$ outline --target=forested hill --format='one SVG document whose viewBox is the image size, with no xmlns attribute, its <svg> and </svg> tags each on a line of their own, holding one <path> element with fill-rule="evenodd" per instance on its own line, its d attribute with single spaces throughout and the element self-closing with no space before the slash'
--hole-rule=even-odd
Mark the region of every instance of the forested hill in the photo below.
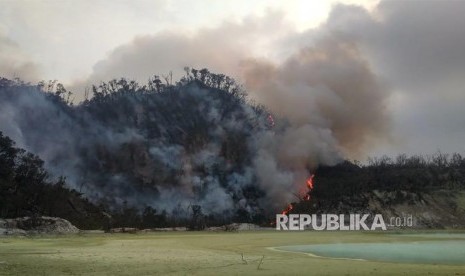
<svg viewBox="0 0 465 276">
<path fill-rule="evenodd" d="M 298 201 L 294 203 L 293 212 L 314 213 L 337 213 L 383 214 L 384 218 L 410 216 L 414 218 L 417 227 L 440 228 L 465 226 L 465 158 L 456 153 L 451 155 L 438 152 L 430 155 L 417 155 L 409 156 L 402 154 L 393 159 L 386 156 L 379 158 L 371 158 L 368 163 L 363 165 L 357 162 L 344 161 L 334 166 L 321 166 L 315 171 L 314 184 L 310 201 Z"/>
<path fill-rule="evenodd" d="M 443 225 L 456 223 L 465 210 L 465 160 L 458 154 L 451 156 L 437 154 L 425 159 L 420 156 L 373 159 L 369 165 L 346 161 L 335 164 L 326 164 L 321 160 L 341 160 L 323 137 L 315 134 L 328 133 L 312 126 L 291 126 L 286 119 L 275 116 L 265 108 L 248 100 L 243 89 L 227 76 L 210 73 L 206 70 L 192 70 L 177 83 L 155 77 L 144 85 L 124 79 L 115 80 L 92 87 L 93 96 L 76 105 L 71 102 L 73 95 L 60 84 L 52 82 L 35 85 L 0 78 L 0 158 L 0 216 L 48 215 L 66 218 L 81 228 L 102 227 L 111 220 L 114 226 L 128 226 L 145 227 L 185 225 L 192 216 L 205 218 L 205 223 L 213 225 L 231 222 L 245 222 L 268 223 L 272 217 L 289 203 L 293 205 L 293 212 L 390 212 L 394 214 L 408 211 L 447 217 Z M 305 184 L 305 177 L 314 173 L 313 188 L 295 196 Z M 331 158 L 320 158 L 329 154 Z"/>
<path fill-rule="evenodd" d="M 258 186 L 252 167 L 261 135 L 267 135 L 275 123 L 270 113 L 263 107 L 248 102 L 242 89 L 231 79 L 223 75 L 212 74 L 205 70 L 192 70 L 191 74 L 174 84 L 154 76 L 145 86 L 123 79 L 110 81 L 93 87 L 93 97 L 74 106 L 70 101 L 73 95 L 61 85 L 53 83 L 41 83 L 37 86 L 4 79 L 0 81 L 1 130 L 15 141 L 20 146 L 36 154 L 45 161 L 45 166 L 53 176 L 65 176 L 67 185 L 83 194 L 93 202 L 103 205 L 109 209 L 130 206 L 142 210 L 148 206 L 173 213 L 180 217 L 189 215 L 191 205 L 200 205 L 204 213 L 225 217 L 262 215 L 265 205 L 258 202 L 266 196 L 266 192 Z"/>
</svg>

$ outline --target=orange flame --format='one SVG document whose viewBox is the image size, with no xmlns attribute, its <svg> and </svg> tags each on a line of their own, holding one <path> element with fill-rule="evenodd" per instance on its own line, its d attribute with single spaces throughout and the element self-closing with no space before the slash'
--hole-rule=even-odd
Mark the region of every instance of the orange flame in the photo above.
<svg viewBox="0 0 465 276">
<path fill-rule="evenodd" d="M 306 183 L 306 185 L 308 189 L 308 191 L 304 197 L 303 196 L 303 200 L 308 201 L 309 201 L 311 197 L 310 198 L 309 192 L 313 190 L 314 186 L 313 180 L 314 178 L 314 174 L 312 174 L 307 178 Z"/>
<path fill-rule="evenodd" d="M 293 205 L 292 204 L 288 204 L 287 208 L 284 210 L 282 212 L 283 215 L 287 215 L 293 208 Z"/>
<path fill-rule="evenodd" d="M 303 201 L 309 201 L 311 198 L 309 192 L 313 190 L 314 186 L 313 180 L 314 178 L 314 174 L 312 174 L 307 178 L 306 182 L 306 186 L 308 190 L 302 198 Z M 287 215 L 293 209 L 293 205 L 292 204 L 288 204 L 288 206 L 282 212 L 283 215 Z"/>
<path fill-rule="evenodd" d="M 314 186 L 313 182 L 314 174 L 312 174 L 306 181 L 307 186 L 310 191 L 312 190 Z"/>
</svg>

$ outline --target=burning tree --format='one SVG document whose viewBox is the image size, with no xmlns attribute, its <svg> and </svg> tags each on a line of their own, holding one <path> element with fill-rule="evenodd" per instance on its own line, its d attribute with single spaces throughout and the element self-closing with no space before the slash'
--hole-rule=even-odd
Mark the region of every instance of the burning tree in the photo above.
<svg viewBox="0 0 465 276">
<path fill-rule="evenodd" d="M 314 174 L 310 174 L 310 176 L 306 179 L 305 186 L 304 188 L 299 191 L 299 196 L 298 194 L 299 201 L 310 201 L 311 197 L 311 193 L 314 187 Z M 294 208 L 295 203 L 289 203 L 285 209 L 281 212 L 284 216 L 290 213 Z"/>
</svg>

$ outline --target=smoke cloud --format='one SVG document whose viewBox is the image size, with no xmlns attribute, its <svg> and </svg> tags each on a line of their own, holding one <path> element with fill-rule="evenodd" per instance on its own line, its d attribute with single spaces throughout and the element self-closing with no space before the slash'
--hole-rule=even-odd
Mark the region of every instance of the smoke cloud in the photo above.
<svg viewBox="0 0 465 276">
<path fill-rule="evenodd" d="M 386 100 L 390 93 L 380 82 L 371 69 L 367 61 L 363 57 L 355 44 L 335 36 L 331 36 L 318 41 L 312 46 L 302 48 L 284 62 L 280 64 L 257 60 L 247 61 L 244 65 L 244 77 L 246 86 L 256 100 L 279 114 L 289 119 L 291 123 L 305 137 L 303 128 L 316 127 L 319 139 L 311 139 L 310 145 L 321 144 L 317 141 L 326 141 L 324 147 L 342 150 L 346 156 L 356 156 L 389 134 L 389 118 L 386 111 Z M 289 145 L 298 145 L 300 150 L 307 153 L 305 143 L 296 143 L 288 140 Z M 329 158 L 320 157 L 324 162 Z"/>
<path fill-rule="evenodd" d="M 207 68 L 213 72 L 220 72 L 236 78 L 240 77 L 240 62 L 249 57 L 258 56 L 262 57 L 283 55 L 269 50 L 275 44 L 294 32 L 291 24 L 284 19 L 283 12 L 270 12 L 261 17 L 251 16 L 244 18 L 240 23 L 226 22 L 217 27 L 200 29 L 195 32 L 177 31 L 165 31 L 152 35 L 138 36 L 129 43 L 121 45 L 115 49 L 105 58 L 95 64 L 91 75 L 85 79 L 71 85 L 71 91 L 83 91 L 85 87 L 89 87 L 94 84 L 123 76 L 140 82 L 144 82 L 155 74 L 166 75 L 171 71 L 176 80 L 185 75 L 183 68 L 187 66 L 193 68 Z"/>
<path fill-rule="evenodd" d="M 353 5 L 335 5 L 326 21 L 316 28 L 299 33 L 279 13 L 269 13 L 260 18 L 252 16 L 240 23 L 229 23 L 187 34 L 180 33 L 170 34 L 164 33 L 142 37 L 120 47 L 98 63 L 88 81 L 75 86 L 77 91 L 89 84 L 121 76 L 132 76 L 140 80 L 145 80 L 156 71 L 166 75 L 171 69 L 178 77 L 183 75 L 182 68 L 187 65 L 199 68 L 204 67 L 236 77 L 242 82 L 251 84 L 246 75 L 254 71 L 252 64 L 256 63 L 264 70 L 270 70 L 276 74 L 284 69 L 291 69 L 291 59 L 298 59 L 313 49 L 317 52 L 345 52 L 337 49 L 346 47 L 345 55 L 351 56 L 351 61 L 359 61 L 360 65 L 376 82 L 373 95 L 369 95 L 366 101 L 351 110 L 365 112 L 367 108 L 380 109 L 374 117 L 356 115 L 362 120 L 360 125 L 372 127 L 372 131 L 366 128 L 361 131 L 354 127 L 339 128 L 337 135 L 344 147 L 343 151 L 351 157 L 365 159 L 364 152 L 373 155 L 384 153 L 391 155 L 398 153 L 418 154 L 439 150 L 452 152 L 465 150 L 462 142 L 465 136 L 462 125 L 464 97 L 462 91 L 462 82 L 465 71 L 462 50 L 465 46 L 463 25 L 465 6 L 462 1 L 428 1 L 423 3 L 394 1 L 381 1 L 372 11 Z M 309 106 L 321 104 L 309 100 L 301 101 L 294 100 L 290 109 L 302 105 Z M 324 121 L 319 112 L 311 114 L 313 121 Z M 262 101 L 263 97 L 247 87 L 251 96 Z M 360 139 L 351 140 L 342 138 L 349 136 L 361 134 Z M 345 114 L 339 109 L 335 112 L 326 110 L 332 116 Z M 299 60 L 295 66 L 301 66 L 304 62 Z M 319 70 L 313 69 L 318 74 L 324 74 Z M 356 54 L 350 52 L 349 48 L 355 50 Z M 337 60 L 330 57 L 333 63 Z"/>
<path fill-rule="evenodd" d="M 141 207 L 147 205 L 179 213 L 193 203 L 201 205 L 206 212 L 232 216 L 238 210 L 245 210 L 250 214 L 275 212 L 295 199 L 294 193 L 299 192 L 310 173 L 320 164 L 332 165 L 347 157 L 357 156 L 389 134 L 389 119 L 384 106 L 389 92 L 379 81 L 355 41 L 342 35 L 327 33 L 315 37 L 313 41 L 302 47 L 285 47 L 286 42 L 302 35 L 292 32 L 280 13 L 273 13 L 261 18 L 249 18 L 240 23 L 226 23 L 218 28 L 202 30 L 193 35 L 163 33 L 156 36 L 138 37 L 132 42 L 116 49 L 105 59 L 95 65 L 93 74 L 84 82 L 75 84 L 75 88 L 120 76 L 137 79 L 147 79 L 155 72 L 167 73 L 169 69 L 197 65 L 236 76 L 242 81 L 252 100 L 268 108 L 271 112 L 258 113 L 252 104 L 242 102 L 228 108 L 228 98 L 215 98 L 209 91 L 196 87 L 191 87 L 175 98 L 124 97 L 110 109 L 103 106 L 88 107 L 83 103 L 70 109 L 52 100 L 45 94 L 28 91 L 19 94 L 5 93 L 0 103 L 2 112 L 0 129 L 17 141 L 18 145 L 39 155 L 54 175 L 65 175 L 72 186 L 95 200 L 104 199 L 116 207 L 124 202 Z M 282 49 L 279 54 L 258 53 L 257 49 L 264 49 L 278 44 Z M 247 156 L 240 158 L 230 151 L 243 151 Z M 254 36 L 268 37 L 263 40 L 255 40 Z M 251 45 L 252 41 L 261 41 L 256 45 Z"/>
<path fill-rule="evenodd" d="M 144 165 L 137 165 L 137 172 L 147 183 L 159 165 L 184 172 L 176 185 L 168 185 L 169 179 L 157 190 L 157 203 L 171 209 L 177 205 L 159 198 L 169 198 L 176 202 L 188 203 L 198 190 L 211 195 L 197 199 L 205 206 L 221 205 L 223 210 L 242 208 L 250 210 L 259 207 L 279 209 L 287 202 L 294 200 L 292 193 L 300 188 L 311 171 L 321 164 L 333 164 L 344 158 L 364 158 L 374 147 L 395 142 L 386 152 L 424 153 L 440 149 L 446 151 L 463 151 L 463 105 L 465 101 L 462 85 L 465 69 L 463 51 L 465 43 L 463 32 L 465 5 L 458 1 L 433 1 L 418 3 L 383 0 L 372 12 L 358 6 L 338 5 L 334 7 L 326 22 L 315 29 L 299 32 L 276 11 L 260 17 L 251 16 L 238 23 L 232 22 L 190 33 L 178 32 L 162 32 L 138 37 L 114 50 L 94 66 L 92 75 L 70 89 L 78 93 L 93 84 L 121 76 L 145 81 L 155 73 L 166 75 L 173 70 L 175 80 L 185 75 L 183 66 L 202 67 L 236 77 L 248 92 L 250 100 L 267 108 L 277 123 L 271 130 L 264 128 L 252 134 L 246 145 L 254 153 L 240 171 L 232 171 L 227 177 L 227 190 L 222 181 L 210 175 L 217 164 L 228 167 L 228 161 L 221 158 L 221 145 L 210 141 L 193 154 L 180 144 L 158 141 L 135 151 Z M 59 119 L 50 117 L 50 126 L 44 127 L 38 122 L 19 123 L 24 110 L 35 114 L 37 107 L 49 104 L 34 96 L 24 96 L 1 106 L 1 130 L 18 142 L 20 146 L 30 149 L 45 159 L 54 173 L 66 175 L 75 168 L 88 166 L 78 158 L 56 167 L 65 148 L 68 156 L 82 155 L 79 131 L 103 144 L 120 145 L 147 138 L 135 128 L 113 131 L 105 125 L 92 125 L 93 131 L 78 128 L 62 132 L 62 138 L 51 135 L 75 120 L 54 106 L 47 107 L 51 113 L 60 113 Z M 7 74 L 17 71 L 21 77 L 35 74 L 35 67 L 24 58 L 16 45 L 7 39 L 1 39 L 0 47 L 15 54 L 1 55 L 0 73 Z M 112 185 L 104 189 L 87 190 L 86 194 L 98 196 L 112 191 L 121 202 L 127 195 L 150 202 L 155 196 L 133 188 L 127 175 L 114 171 Z M 209 118 L 211 134 L 215 137 L 224 137 L 245 126 L 239 117 L 223 120 L 220 107 L 197 111 Z M 253 182 L 266 193 L 257 206 L 244 197 L 234 197 Z M 82 174 L 70 173 L 69 179 L 78 189 Z M 250 105 L 243 105 L 242 112 L 252 114 Z M 101 156 L 96 154 L 91 159 L 98 163 Z M 204 167 L 207 174 L 199 173 L 198 167 Z M 269 120 L 261 117 L 262 125 Z M 126 152 L 117 158 L 126 158 Z"/>
<path fill-rule="evenodd" d="M 465 73 L 465 61 L 462 52 L 465 46 L 465 29 L 458 27 L 465 25 L 465 20 L 462 15 L 465 11 L 465 3 L 461 1 L 425 1 L 420 3 L 413 1 L 381 1 L 372 14 L 361 7 L 340 5 L 334 7 L 326 23 L 318 29 L 308 31 L 294 40 L 295 44 L 299 47 L 312 42 L 314 37 L 326 33 L 342 35 L 348 40 L 355 41 L 374 71 L 381 77 L 393 92 L 387 103 L 387 111 L 390 115 L 392 122 L 390 142 L 371 154 L 394 153 L 423 154 L 436 151 L 464 153 L 463 141 L 465 137 L 462 119 L 465 115 L 462 107 L 465 102 L 463 90 L 463 80 Z"/>
<path fill-rule="evenodd" d="M 360 49 L 359 44 L 353 37 L 335 32 L 326 25 L 309 33 L 297 33 L 280 12 L 270 12 L 262 17 L 251 16 L 238 23 L 225 23 L 219 27 L 201 30 L 194 34 L 164 33 L 153 36 L 138 37 L 128 44 L 123 45 L 114 50 L 108 57 L 95 65 L 93 74 L 85 81 L 74 84 L 73 89 L 81 90 L 92 83 L 124 76 L 143 82 L 156 72 L 166 75 L 173 70 L 175 78 L 183 75 L 182 68 L 188 66 L 200 68 L 205 67 L 214 72 L 221 72 L 234 77 L 243 83 L 251 98 L 271 109 L 275 113 L 288 118 L 294 127 L 299 128 L 309 125 L 319 128 L 317 132 L 332 137 L 325 143 L 335 143 L 332 148 L 351 158 L 364 158 L 369 150 L 375 146 L 389 141 L 390 121 L 387 108 L 390 92 L 374 72 L 369 62 Z"/>
<path fill-rule="evenodd" d="M 20 78 L 27 81 L 39 81 L 39 68 L 37 64 L 33 62 L 29 56 L 27 56 L 15 42 L 2 33 L 0 28 L 0 76 L 11 78 Z"/>
</svg>

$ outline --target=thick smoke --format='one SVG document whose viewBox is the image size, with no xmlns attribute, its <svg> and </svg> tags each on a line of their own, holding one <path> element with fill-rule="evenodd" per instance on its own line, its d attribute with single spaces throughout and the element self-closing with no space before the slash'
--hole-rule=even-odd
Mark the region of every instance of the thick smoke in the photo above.
<svg viewBox="0 0 465 276">
<path fill-rule="evenodd" d="M 46 162 L 46 166 L 54 176 L 65 175 L 68 184 L 94 201 L 103 202 L 114 208 L 125 204 L 138 207 L 151 206 L 159 210 L 166 210 L 180 216 L 188 214 L 188 207 L 195 204 L 202 206 L 204 213 L 232 217 L 239 210 L 245 210 L 250 216 L 262 213 L 276 197 L 257 186 L 256 174 L 252 165 L 257 153 L 255 138 L 271 131 L 267 113 L 264 109 L 248 104 L 238 88 L 219 89 L 199 83 L 191 77 L 191 81 L 167 88 L 161 92 L 141 89 L 131 92 L 126 84 L 119 86 L 115 82 L 108 84 L 118 86 L 118 91 L 106 96 L 97 91 L 95 98 L 75 106 L 67 105 L 57 94 L 40 92 L 36 87 L 9 83 L 4 79 L 0 88 L 0 130 L 16 141 L 19 146 L 37 154 Z"/>
<path fill-rule="evenodd" d="M 192 35 L 165 33 L 135 38 L 132 42 L 118 47 L 106 58 L 97 63 L 87 81 L 87 85 L 103 80 L 123 76 L 143 80 L 147 79 L 154 72 L 168 72 L 172 69 L 178 77 L 183 66 L 206 67 L 212 70 L 230 75 L 242 82 L 253 100 L 270 108 L 273 112 L 289 119 L 294 127 L 299 127 L 309 124 L 324 129 L 319 135 L 334 136 L 325 143 L 337 142 L 334 149 L 351 158 L 365 158 L 364 154 L 374 146 L 389 140 L 389 119 L 387 115 L 387 100 L 391 93 L 383 86 L 359 48 L 358 40 L 344 32 L 332 31 L 336 15 L 328 19 L 328 23 L 314 30 L 298 34 L 283 18 L 283 14 L 274 12 L 261 17 L 249 17 L 238 23 L 225 23 L 215 28 L 203 29 Z M 353 7 L 347 13 L 359 13 L 365 9 Z M 74 84 L 76 88 L 85 86 L 86 82 Z M 335 12 L 342 9 L 338 5 Z"/>
<path fill-rule="evenodd" d="M 138 87 L 126 81 L 114 81 L 94 89 L 95 97 L 76 106 L 68 105 L 57 94 L 60 88 L 54 93 L 39 92 L 36 87 L 24 85 L 4 85 L 0 94 L 1 116 L 0 129 L 17 142 L 19 146 L 37 154 L 46 161 L 46 166 L 55 176 L 64 175 L 71 186 L 95 201 L 103 200 L 112 207 L 124 204 L 140 207 L 149 206 L 174 212 L 178 215 L 192 204 L 202 205 L 205 213 L 232 217 L 241 209 L 252 216 L 275 211 L 294 199 L 294 194 L 301 189 L 310 173 L 320 164 L 333 164 L 342 159 L 342 145 L 332 122 L 318 121 L 322 118 L 333 119 L 318 110 L 290 110 L 275 116 L 262 107 L 250 104 L 238 87 L 230 88 L 231 82 L 223 76 L 197 72 L 193 75 L 174 86 L 169 85 L 161 92 L 156 92 L 156 82 L 148 83 L 152 90 Z M 257 75 L 252 91 L 270 91 L 289 84 L 281 83 L 278 75 L 268 84 L 260 82 L 262 77 Z M 305 119 L 308 114 L 323 116 L 314 121 Z M 253 63 L 255 73 L 262 69 L 258 63 Z M 223 79 L 221 89 L 217 83 L 218 79 Z M 282 98 L 284 108 L 287 104 Z"/>
<path fill-rule="evenodd" d="M 463 81 L 465 74 L 465 57 L 462 52 L 465 47 L 465 29 L 457 26 L 465 26 L 465 1 L 423 1 L 419 3 L 415 1 L 380 1 L 374 15 L 359 7 L 341 5 L 334 8 L 324 27 L 325 31 L 341 33 L 357 42 L 365 55 L 369 58 L 374 69 L 389 85 L 394 92 L 389 104 L 389 110 L 394 126 L 391 134 L 395 138 L 393 147 L 381 150 L 384 153 L 402 152 L 410 154 L 421 154 L 438 150 L 445 152 L 464 152 L 463 142 L 465 135 L 463 124 L 465 96 L 463 92 Z M 309 32 L 306 37 L 312 36 Z"/>
<path fill-rule="evenodd" d="M 273 213 L 295 199 L 295 195 L 305 184 L 305 179 L 320 164 L 334 164 L 348 156 L 355 157 L 388 134 L 389 120 L 385 111 L 385 102 L 388 92 L 380 82 L 359 50 L 357 43 L 339 34 L 324 34 L 291 53 L 287 59 L 252 58 L 255 54 L 246 47 L 250 37 L 269 27 L 269 23 L 252 21 L 242 25 L 228 24 L 212 30 L 205 30 L 192 37 L 166 34 L 158 36 L 137 38 L 133 43 L 119 47 L 105 60 L 96 65 L 94 74 L 88 80 L 97 82 L 103 78 L 125 76 L 142 78 L 154 73 L 159 63 L 165 68 L 173 55 L 177 68 L 202 62 L 241 77 L 245 87 L 253 100 L 269 109 L 261 109 L 245 100 L 238 101 L 210 88 L 187 86 L 175 93 L 154 94 L 153 98 L 142 93 L 129 96 L 121 92 L 117 98 L 111 95 L 69 107 L 51 97 L 33 90 L 2 93 L 0 101 L 1 114 L 0 129 L 17 141 L 19 145 L 39 155 L 54 175 L 65 175 L 72 186 L 94 200 L 105 199 L 110 205 L 117 206 L 124 202 L 141 207 L 148 205 L 182 214 L 190 204 L 200 204 L 205 213 L 232 216 L 239 210 L 245 210 L 250 214 Z M 234 34 L 247 33 L 247 26 L 251 26 L 250 36 L 236 40 Z M 106 98 L 111 104 L 99 103 Z M 270 41 L 278 41 L 275 35 Z"/>
<path fill-rule="evenodd" d="M 311 148 L 325 147 L 329 154 L 336 149 L 342 150 L 347 155 L 356 156 L 373 143 L 387 135 L 389 128 L 389 121 L 386 111 L 386 100 L 389 93 L 377 78 L 355 44 L 333 35 L 318 41 L 312 46 L 302 48 L 282 64 L 275 64 L 266 61 L 254 60 L 245 63 L 244 77 L 246 85 L 252 96 L 275 112 L 290 120 L 294 130 L 298 130 L 300 134 L 289 135 L 296 138 L 301 136 L 309 137 Z M 306 156 L 315 156 L 301 143 L 294 143 L 288 145 L 298 144 L 301 152 L 306 152 Z M 315 163 L 319 161 L 328 162 L 334 154 L 330 154 L 326 156 L 317 156 Z M 310 128 L 316 134 L 306 135 Z M 317 136 L 319 139 L 310 139 Z"/>
<path fill-rule="evenodd" d="M 39 78 L 39 68 L 37 64 L 32 61 L 30 57 L 25 54 L 21 49 L 18 44 L 13 41 L 3 34 L 0 28 L 0 76 L 11 78 L 21 78 L 24 80 L 33 81 L 37 81 Z"/>
<path fill-rule="evenodd" d="M 143 83 L 154 74 L 167 75 L 171 70 L 176 80 L 184 75 L 183 68 L 187 66 L 195 68 L 207 68 L 213 72 L 221 72 L 235 78 L 240 76 L 239 68 L 241 61 L 252 56 L 268 56 L 283 55 L 269 50 L 275 50 L 274 44 L 278 44 L 284 37 L 293 32 L 289 22 L 285 22 L 283 13 L 277 12 L 270 12 L 261 17 L 249 16 L 238 23 L 226 21 L 218 27 L 198 29 L 194 34 L 181 31 L 165 31 L 152 35 L 138 36 L 128 43 L 121 45 L 110 52 L 108 56 L 97 62 L 93 67 L 93 71 L 86 79 L 72 84 L 71 91 L 82 91 L 87 87 L 99 82 L 123 76 Z"/>
<path fill-rule="evenodd" d="M 250 60 L 244 63 L 244 74 L 245 84 L 252 97 L 289 121 L 289 126 L 282 131 L 271 136 L 264 137 L 255 164 L 255 168 L 262 185 L 267 185 L 269 190 L 288 201 L 292 200 L 292 194 L 283 192 L 281 183 L 293 183 L 287 189 L 298 191 L 304 183 L 309 171 L 313 170 L 320 164 L 334 164 L 344 157 L 359 155 L 372 144 L 387 135 L 389 128 L 389 120 L 384 107 L 388 92 L 379 82 L 367 63 L 358 51 L 357 46 L 333 36 L 318 41 L 315 45 L 303 48 L 280 65 L 269 61 L 257 60 Z M 281 203 L 285 200 L 277 200 Z"/>
</svg>

